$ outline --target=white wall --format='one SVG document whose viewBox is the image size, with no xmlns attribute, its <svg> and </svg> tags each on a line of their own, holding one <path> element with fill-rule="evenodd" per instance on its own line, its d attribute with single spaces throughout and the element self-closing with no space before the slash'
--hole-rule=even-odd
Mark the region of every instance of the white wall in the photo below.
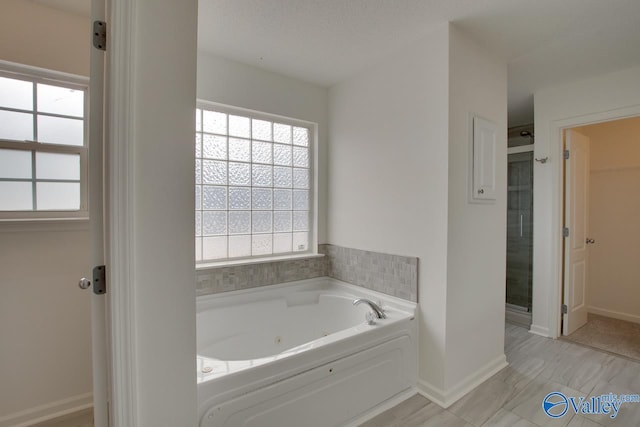
<svg viewBox="0 0 640 427">
<path fill-rule="evenodd" d="M 488 376 L 505 366 L 504 345 L 504 324 L 506 256 L 507 108 L 507 74 L 506 63 L 493 57 L 490 53 L 452 25 L 450 34 L 449 109 L 449 163 L 447 287 L 447 326 L 446 330 L 447 388 L 452 395 L 467 388 L 474 375 Z M 497 124 L 496 181 L 496 202 L 489 204 L 468 203 L 472 152 L 471 139 L 471 113 Z"/>
<path fill-rule="evenodd" d="M 329 106 L 329 144 L 328 243 L 354 248 L 420 257 L 418 295 L 420 309 L 419 384 L 420 391 L 444 406 L 451 404 L 484 375 L 489 375 L 488 365 L 496 367 L 496 358 L 503 357 L 504 275 L 505 250 L 503 237 L 506 227 L 504 199 L 492 206 L 467 206 L 467 175 L 469 147 L 469 113 L 476 113 L 495 121 L 501 130 L 499 156 L 506 163 L 506 66 L 488 58 L 483 50 L 447 24 L 356 76 L 330 89 Z M 506 176 L 502 166 L 498 172 L 499 188 L 504 189 Z M 464 222 L 470 222 L 469 227 L 488 228 L 468 234 Z M 487 291 L 480 299 L 484 306 L 474 306 L 482 289 Z M 473 240 L 486 235 L 493 232 L 488 241 Z M 462 253 L 457 255 L 449 244 Z M 452 306 L 463 301 L 459 309 Z"/>
<path fill-rule="evenodd" d="M 132 268 L 134 295 L 135 361 L 136 389 L 134 398 L 138 426 L 196 426 L 195 256 L 194 237 L 194 127 L 196 93 L 197 1 L 137 0 L 135 4 L 132 68 L 132 113 L 133 139 L 129 141 L 133 152 L 133 178 L 129 185 L 132 192 Z"/>
<path fill-rule="evenodd" d="M 19 421 L 40 417 L 52 412 L 68 409 L 68 405 L 61 402 L 66 399 L 74 400 L 71 406 L 91 403 L 91 347 L 90 292 L 83 292 L 76 286 L 79 278 L 90 273 L 88 250 L 88 233 L 85 225 L 67 227 L 0 224 L 0 348 L 0 426 L 11 425 Z M 37 408 L 48 403 L 55 406 L 43 412 Z M 22 411 L 33 411 L 19 416 Z"/>
<path fill-rule="evenodd" d="M 589 246 L 587 302 L 589 312 L 623 319 L 640 323 L 640 263 L 638 263 L 638 243 L 640 239 L 640 223 L 638 219 L 640 211 L 640 118 L 633 118 L 580 127 L 576 129 L 591 140 L 590 189 L 589 207 L 590 211 L 589 237 L 596 239 L 596 244 Z"/>
<path fill-rule="evenodd" d="M 415 43 L 359 75 L 331 88 L 329 102 L 329 142 L 328 243 L 352 248 L 419 257 L 420 352 L 419 377 L 438 388 L 444 387 L 445 316 L 447 223 L 448 95 L 448 26 L 443 26 L 427 38 Z"/>
<path fill-rule="evenodd" d="M 318 123 L 318 186 L 318 243 L 326 243 L 327 168 L 328 89 L 322 87 L 212 55 L 200 52 L 198 58 L 197 99 L 303 120 Z"/>
<path fill-rule="evenodd" d="M 90 291 L 81 292 L 76 286 L 79 278 L 90 274 L 88 223 L 82 222 L 71 225 L 49 223 L 0 224 L 0 426 L 11 425 L 91 403 L 91 348 Z M 88 76 L 90 19 L 65 13 L 22 0 L 3 0 L 0 16 L 0 59 L 59 71 Z"/>
<path fill-rule="evenodd" d="M 91 23 L 90 18 L 64 12 L 51 8 L 42 6 L 32 1 L 18 0 L 2 0 L 0 18 L 0 51 L 2 59 L 9 61 L 85 76 L 89 76 L 89 64 Z"/>
<path fill-rule="evenodd" d="M 534 170 L 534 246 L 532 332 L 545 336 L 558 337 L 560 322 L 559 309 L 561 302 L 560 293 L 562 274 L 561 263 L 562 233 L 562 129 L 636 115 L 640 115 L 640 67 L 634 67 L 596 77 L 541 90 L 534 95 L 535 117 L 535 158 L 549 157 L 549 161 L 545 165 L 536 162 Z"/>
</svg>

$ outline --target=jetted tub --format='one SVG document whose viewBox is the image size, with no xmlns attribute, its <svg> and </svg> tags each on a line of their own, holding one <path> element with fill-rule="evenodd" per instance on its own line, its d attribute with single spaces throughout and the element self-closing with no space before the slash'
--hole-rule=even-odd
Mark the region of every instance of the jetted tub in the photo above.
<svg viewBox="0 0 640 427">
<path fill-rule="evenodd" d="M 321 278 L 240 291 L 197 297 L 197 340 L 198 410 L 201 427 L 234 427 L 238 426 L 271 427 L 297 426 L 312 427 L 344 426 L 363 421 L 406 395 L 415 388 L 417 375 L 417 347 L 416 304 L 329 278 Z M 366 298 L 381 304 L 387 315 L 387 319 L 377 319 L 374 325 L 366 324 L 365 315 L 372 310 L 367 304 L 353 305 L 355 298 Z"/>
</svg>

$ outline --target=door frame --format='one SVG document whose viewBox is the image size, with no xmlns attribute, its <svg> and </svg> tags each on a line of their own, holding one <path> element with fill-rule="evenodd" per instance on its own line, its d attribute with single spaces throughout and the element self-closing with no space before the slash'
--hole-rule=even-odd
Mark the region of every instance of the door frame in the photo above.
<svg viewBox="0 0 640 427">
<path fill-rule="evenodd" d="M 562 233 L 564 218 L 564 185 L 563 178 L 565 170 L 565 163 L 563 159 L 564 143 L 563 136 L 565 130 L 576 127 L 640 116 L 640 104 L 629 107 L 607 110 L 548 122 L 549 130 L 549 153 L 550 161 L 547 165 L 552 168 L 552 174 L 550 190 L 552 194 L 551 230 L 549 232 L 551 239 L 546 247 L 551 256 L 550 273 L 553 280 L 549 287 L 548 298 L 549 316 L 548 329 L 537 325 L 532 325 L 530 332 L 557 339 L 561 334 L 562 314 L 561 310 L 563 287 L 563 266 L 564 258 L 563 253 L 564 239 Z M 531 311 L 535 312 L 536 299 L 535 292 L 537 287 L 535 273 L 536 254 L 534 250 L 534 304 Z M 535 211 L 545 208 L 534 202 L 534 220 L 541 215 Z M 536 152 L 536 157 L 544 157 L 547 155 Z M 540 191 L 541 185 L 535 191 Z M 546 217 L 546 212 L 541 214 Z M 536 167 L 544 167 L 542 164 Z M 536 233 L 534 228 L 534 238 Z M 534 240 L 534 248 L 536 244 Z"/>
<path fill-rule="evenodd" d="M 177 319 L 185 338 L 192 345 L 191 350 L 167 351 L 173 359 L 184 363 L 178 367 L 178 372 L 194 374 L 170 392 L 150 388 L 145 379 L 159 377 L 158 384 L 168 384 L 165 375 L 152 374 L 150 367 L 158 364 L 157 360 L 142 360 L 145 354 L 150 353 L 148 343 L 156 344 L 158 340 L 144 335 L 151 321 L 160 317 L 155 313 L 145 312 L 150 300 L 135 297 L 148 282 L 141 276 L 147 271 L 136 257 L 143 242 L 137 241 L 141 233 L 135 226 L 139 198 L 135 198 L 139 171 L 134 170 L 140 159 L 139 147 L 145 142 L 145 135 L 138 134 L 141 105 L 151 104 L 150 94 L 140 89 L 142 76 L 140 70 L 148 63 L 161 64 L 166 58 L 156 61 L 159 56 L 143 50 L 152 44 L 148 33 L 177 18 L 179 23 L 195 17 L 197 1 L 181 2 L 179 7 L 172 1 L 106 0 L 108 12 L 106 123 L 106 191 L 108 203 L 106 209 L 107 268 L 110 351 L 108 357 L 111 368 L 109 378 L 111 390 L 110 425 L 116 427 L 146 424 L 168 414 L 182 416 L 186 425 L 194 425 L 197 415 L 195 371 L 188 369 L 195 362 L 195 289 L 189 291 L 188 306 L 178 304 L 177 312 L 185 316 Z M 177 38 L 183 48 L 188 44 L 190 59 L 196 59 L 196 31 Z M 185 86 L 193 84 L 193 96 L 189 107 L 195 111 L 195 62 L 188 64 L 193 74 L 183 74 Z M 189 272 L 190 276 L 185 276 L 187 283 L 195 279 L 194 258 L 190 258 L 188 267 L 183 257 L 180 273 Z M 158 396 L 171 401 L 172 405 L 158 410 L 151 407 L 149 396 Z M 166 5 L 184 10 L 186 15 L 175 17 L 168 13 L 150 16 Z M 168 304 L 170 299 L 164 294 L 159 301 Z M 158 288 L 164 292 L 170 285 L 163 283 Z M 188 351 L 194 358 L 189 361 L 185 355 Z M 185 155 L 183 161 L 189 158 L 193 163 L 193 155 Z M 192 233 L 190 247 L 195 252 Z M 180 178 L 188 176 L 186 170 Z M 169 33 L 159 36 L 161 40 Z M 176 397 L 176 389 L 181 395 Z M 164 354 L 157 358 L 163 360 Z"/>
<path fill-rule="evenodd" d="M 133 152 L 131 143 L 134 139 L 132 109 L 134 98 L 132 87 L 134 83 L 133 79 L 136 7 L 134 0 L 106 0 L 108 37 L 107 58 L 105 139 L 107 147 L 105 151 L 106 163 L 105 191 L 107 192 L 106 225 L 108 280 L 108 301 L 109 321 L 108 330 L 111 346 L 108 357 L 110 366 L 110 426 L 138 426 L 136 406 L 137 386 L 135 335 L 136 321 L 134 299 L 133 253 L 132 226 L 134 216 L 133 207 L 133 187 L 131 183 L 134 177 L 132 166 Z"/>
</svg>

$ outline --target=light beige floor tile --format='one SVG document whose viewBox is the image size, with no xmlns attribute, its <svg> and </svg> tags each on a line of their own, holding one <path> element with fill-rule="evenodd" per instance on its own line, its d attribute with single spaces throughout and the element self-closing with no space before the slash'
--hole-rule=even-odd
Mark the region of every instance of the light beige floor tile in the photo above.
<svg viewBox="0 0 640 427">
<path fill-rule="evenodd" d="M 531 358 L 522 359 L 511 363 L 505 368 L 496 374 L 493 378 L 498 379 L 514 387 L 519 390 L 525 387 L 531 381 L 540 374 L 544 368 L 546 363 L 545 360 L 535 357 L 529 357 Z"/>
<path fill-rule="evenodd" d="M 613 418 L 609 415 L 602 415 L 580 414 L 581 416 L 604 426 L 640 426 L 640 403 L 624 403 L 620 406 L 618 414 Z M 618 395 L 625 394 L 640 394 L 638 390 L 634 390 L 608 383 L 603 382 L 596 385 L 588 398 L 594 396 L 598 396 L 611 393 Z"/>
<path fill-rule="evenodd" d="M 499 378 L 491 378 L 483 383 L 447 409 L 454 414 L 475 426 L 480 426 L 490 418 L 508 401 L 517 394 L 518 390 L 512 385 L 506 383 Z M 502 371 L 511 369 L 508 367 Z"/>
<path fill-rule="evenodd" d="M 634 391 L 634 393 L 640 394 L 640 364 L 626 360 L 622 368 L 611 372 L 610 378 L 607 378 L 607 382 L 613 385 L 619 386 Z"/>
<path fill-rule="evenodd" d="M 553 426 L 566 426 L 571 420 L 573 413 L 569 411 L 563 416 L 559 418 L 551 418 L 542 410 L 542 403 L 546 395 L 552 392 L 558 392 L 562 393 L 566 396 L 580 396 L 581 392 L 567 387 L 561 384 L 535 379 L 523 390 L 515 397 L 504 406 L 504 408 L 538 425 Z"/>
<path fill-rule="evenodd" d="M 462 419 L 447 411 L 444 410 L 436 415 L 430 418 L 425 422 L 419 425 L 421 427 L 474 427 Z"/>
<path fill-rule="evenodd" d="M 396 425 L 399 427 L 419 427 L 432 420 L 439 416 L 442 413 L 446 411 L 436 404 L 431 402 L 429 402 L 426 406 L 413 413 L 408 416 L 401 419 L 399 421 Z"/>
<path fill-rule="evenodd" d="M 529 421 L 511 412 L 504 409 L 499 409 L 493 416 L 482 425 L 482 427 L 537 427 L 536 425 Z"/>
<path fill-rule="evenodd" d="M 382 427 L 401 426 L 400 422 L 405 418 L 416 412 L 431 402 L 427 399 L 420 395 L 417 394 L 398 405 L 380 414 L 372 419 L 361 425 L 361 427 Z"/>
<path fill-rule="evenodd" d="M 581 416 L 577 415 L 575 415 L 570 422 L 567 427 L 602 427 L 602 425 Z"/>
<path fill-rule="evenodd" d="M 590 351 L 586 348 L 575 345 L 569 345 L 563 353 L 556 360 L 548 362 L 539 374 L 539 378 L 544 379 L 558 383 L 586 394 L 590 393 L 593 388 L 601 379 L 601 377 L 604 373 L 604 365 L 607 355 L 596 351 Z"/>
</svg>

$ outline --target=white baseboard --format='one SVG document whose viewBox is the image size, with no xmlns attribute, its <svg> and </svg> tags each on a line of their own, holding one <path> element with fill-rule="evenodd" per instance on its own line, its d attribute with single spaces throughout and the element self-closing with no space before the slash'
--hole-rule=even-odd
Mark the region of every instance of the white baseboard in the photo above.
<svg viewBox="0 0 640 427">
<path fill-rule="evenodd" d="M 588 313 L 592 313 L 598 315 L 627 321 L 640 324 L 640 316 L 609 310 L 592 306 L 588 306 L 587 309 Z"/>
<path fill-rule="evenodd" d="M 441 389 L 425 381 L 420 379 L 418 380 L 417 389 L 418 393 L 433 402 L 440 406 L 445 408 L 450 405 L 446 405 L 446 393 Z"/>
<path fill-rule="evenodd" d="M 390 409 L 399 404 L 418 393 L 415 387 L 412 387 L 396 395 L 382 403 L 376 406 L 369 411 L 355 419 L 353 419 L 344 426 L 346 427 L 357 427 L 389 409 Z"/>
<path fill-rule="evenodd" d="M 549 328 L 536 325 L 532 324 L 530 327 L 529 332 L 534 334 L 548 338 L 552 338 L 550 333 Z"/>
<path fill-rule="evenodd" d="M 447 390 L 443 390 L 434 386 L 423 380 L 419 380 L 417 387 L 417 391 L 426 398 L 444 408 L 447 408 L 488 379 L 507 366 L 506 356 L 502 354 L 475 372 L 469 375 L 453 387 Z"/>
<path fill-rule="evenodd" d="M 75 412 L 87 409 L 93 406 L 93 397 L 92 393 L 86 393 L 39 406 L 0 417 L 0 427 L 24 427 L 52 419 Z"/>
</svg>

